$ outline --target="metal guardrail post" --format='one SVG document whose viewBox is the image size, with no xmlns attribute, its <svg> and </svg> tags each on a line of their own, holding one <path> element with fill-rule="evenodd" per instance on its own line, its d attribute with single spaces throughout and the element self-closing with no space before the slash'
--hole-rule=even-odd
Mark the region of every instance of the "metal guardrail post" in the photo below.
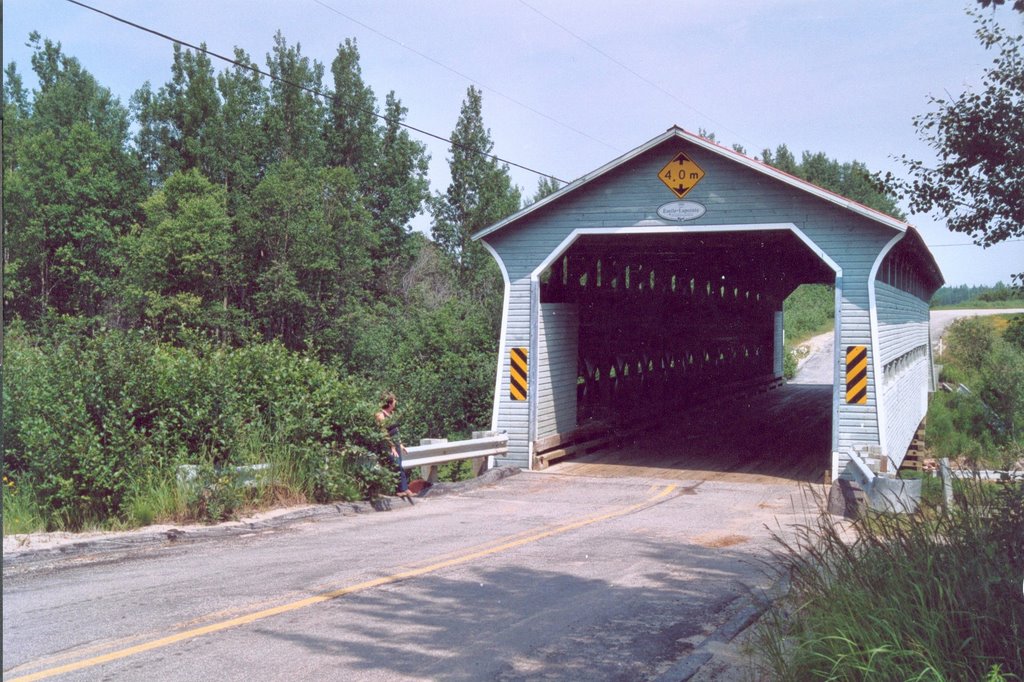
<svg viewBox="0 0 1024 682">
<path fill-rule="evenodd" d="M 434 483 L 437 479 L 437 464 L 431 464 L 429 465 L 424 465 L 419 467 L 421 478 L 429 483 Z M 427 438 L 420 440 L 420 445 L 423 446 L 448 443 L 448 439 L 442 438 L 439 439 Z"/>
<path fill-rule="evenodd" d="M 948 458 L 940 458 L 940 473 L 943 485 L 944 500 L 944 504 L 947 509 L 952 505 L 953 501 L 952 476 Z"/>
</svg>

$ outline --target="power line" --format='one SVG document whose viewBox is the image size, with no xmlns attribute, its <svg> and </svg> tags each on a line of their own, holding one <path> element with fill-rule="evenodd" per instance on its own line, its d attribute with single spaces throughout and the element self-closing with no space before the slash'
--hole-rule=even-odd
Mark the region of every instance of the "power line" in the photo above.
<svg viewBox="0 0 1024 682">
<path fill-rule="evenodd" d="M 408 51 L 476 85 L 482 89 L 489 91 L 529 111 L 581 136 L 603 145 L 616 152 L 621 152 L 618 148 L 608 143 L 557 119 L 496 89 L 492 88 L 424 53 L 374 28 L 351 16 L 340 11 L 321 0 L 314 0 L 315 3 L 325 8 Z"/>
<path fill-rule="evenodd" d="M 638 79 L 709 121 L 713 123 L 718 123 L 713 118 L 681 99 L 673 93 L 647 78 L 616 58 L 606 52 L 524 0 L 519 0 L 520 3 L 557 27 Z M 724 130 L 740 137 L 738 133 L 723 126 Z"/>
<path fill-rule="evenodd" d="M 974 243 L 950 243 L 946 244 L 938 244 L 926 245 L 930 248 L 953 247 L 965 247 L 986 248 Z M 997 244 L 1008 243 L 1015 243 L 1024 242 L 1024 239 L 1008 239 L 989 245 L 992 246 L 996 246 Z"/>
<path fill-rule="evenodd" d="M 200 46 L 188 42 L 91 6 L 77 0 L 65 0 L 70 3 L 104 16 L 131 27 L 200 52 L 233 65 L 249 70 L 260 75 L 306 92 L 326 100 L 328 96 L 316 89 L 292 82 L 286 79 L 274 76 L 251 64 L 247 64 Z M 557 177 L 514 162 L 453 141 L 447 138 L 399 121 L 398 125 L 409 130 L 465 150 L 526 171 L 555 180 L 563 184 L 568 182 Z M 386 117 L 375 111 L 361 110 L 383 121 L 387 121 Z"/>
</svg>

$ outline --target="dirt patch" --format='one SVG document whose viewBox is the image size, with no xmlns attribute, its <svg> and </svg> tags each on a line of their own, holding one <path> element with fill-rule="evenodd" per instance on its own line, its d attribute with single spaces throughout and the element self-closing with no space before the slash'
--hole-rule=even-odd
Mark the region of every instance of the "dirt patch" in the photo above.
<svg viewBox="0 0 1024 682">
<path fill-rule="evenodd" d="M 751 539 L 746 536 L 735 534 L 720 535 L 716 534 L 705 534 L 694 537 L 694 542 L 704 547 L 711 548 L 722 548 L 747 543 Z"/>
</svg>

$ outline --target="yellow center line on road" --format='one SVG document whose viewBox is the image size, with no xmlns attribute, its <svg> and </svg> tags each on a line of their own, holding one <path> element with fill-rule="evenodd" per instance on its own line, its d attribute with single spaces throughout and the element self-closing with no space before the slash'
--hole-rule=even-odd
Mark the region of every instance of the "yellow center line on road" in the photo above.
<svg viewBox="0 0 1024 682">
<path fill-rule="evenodd" d="M 523 537 L 521 533 L 510 537 L 517 538 L 489 548 L 468 553 L 421 567 L 370 580 L 271 608 L 261 610 L 208 625 L 187 630 L 123 649 L 15 678 L 10 678 L 9 682 L 30 682 L 111 662 L 187 640 L 251 623 L 285 613 L 291 612 L 348 595 L 391 584 L 476 560 L 603 521 L 626 515 L 657 503 L 669 496 L 679 486 L 667 485 L 655 495 L 641 502 L 560 525 Z"/>
</svg>

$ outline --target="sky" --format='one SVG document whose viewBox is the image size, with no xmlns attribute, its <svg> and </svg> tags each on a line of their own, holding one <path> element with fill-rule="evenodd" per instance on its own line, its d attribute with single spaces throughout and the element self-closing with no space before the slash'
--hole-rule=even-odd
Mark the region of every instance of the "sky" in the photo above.
<svg viewBox="0 0 1024 682">
<path fill-rule="evenodd" d="M 706 0 L 702 1 L 522 0 L 82 0 L 104 11 L 228 56 L 237 45 L 262 65 L 278 30 L 305 55 L 326 65 L 328 88 L 331 63 L 345 37 L 357 40 L 363 77 L 382 103 L 392 90 L 408 109 L 406 123 L 442 137 L 449 137 L 470 84 L 483 90 L 483 116 L 498 156 L 525 167 L 571 182 L 677 125 L 688 130 L 713 132 L 721 144 L 741 144 L 752 157 L 785 143 L 793 153 L 822 152 L 842 162 L 860 160 L 873 171 L 905 176 L 901 155 L 926 161 L 934 158 L 913 127 L 913 118 L 933 109 L 928 97 L 947 97 L 981 85 L 982 74 L 996 56 L 980 47 L 968 9 L 989 13 L 972 0 Z M 61 0 L 6 0 L 3 4 L 3 62 L 15 61 L 28 87 L 34 87 L 26 42 L 31 30 L 58 43 L 124 103 L 147 80 L 156 90 L 170 79 L 172 43 Z M 1024 269 L 1024 240 L 982 249 L 929 215 L 908 215 L 935 255 L 948 285 L 993 285 Z M 442 193 L 449 183 L 447 143 L 412 133 L 429 148 L 431 190 Z M 530 197 L 537 190 L 538 174 L 510 166 L 511 179 Z M 1002 6 L 994 16 L 1012 32 L 1024 32 L 1023 16 Z M 429 231 L 429 216 L 416 218 L 414 228 Z M 213 60 L 217 72 L 228 66 Z"/>
</svg>

